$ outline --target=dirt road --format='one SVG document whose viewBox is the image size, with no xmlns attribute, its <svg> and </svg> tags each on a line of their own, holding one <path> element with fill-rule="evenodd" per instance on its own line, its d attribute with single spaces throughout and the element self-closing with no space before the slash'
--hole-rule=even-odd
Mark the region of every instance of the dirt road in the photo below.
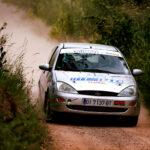
<svg viewBox="0 0 150 150">
<path fill-rule="evenodd" d="M 142 107 L 139 122 L 137 126 L 138 127 L 126 127 L 118 126 L 119 121 L 112 119 L 114 120 L 105 121 L 107 120 L 102 119 L 102 122 L 95 119 L 89 117 L 80 119 L 80 121 L 74 121 L 69 124 L 69 120 L 76 119 L 78 118 L 69 118 L 68 121 L 62 124 L 48 124 L 49 131 L 52 136 L 54 148 L 57 150 L 150 150 L 150 117 L 147 111 Z M 94 122 L 91 125 L 91 121 L 96 121 Z M 114 123 L 110 122 L 112 121 L 117 121 Z"/>
<path fill-rule="evenodd" d="M 117 120 L 112 120 L 106 121 L 105 119 L 89 117 L 80 117 L 80 119 L 77 117 L 69 116 L 67 121 L 55 124 L 47 124 L 49 132 L 52 136 L 53 141 L 53 145 L 56 150 L 150 150 L 150 117 L 145 109 L 142 106 L 139 122 L 137 127 L 122 127 L 117 125 Z M 36 97 L 36 85 L 39 78 L 40 72 L 37 66 L 45 61 L 50 51 L 58 42 L 53 40 L 49 39 L 47 34 L 50 29 L 46 26 L 40 21 L 36 19 L 32 20 L 27 17 L 25 12 L 21 11 L 17 11 L 16 8 L 0 3 L 0 25 L 4 22 L 8 22 L 7 33 L 13 33 L 11 41 L 16 42 L 16 43 L 11 49 L 12 54 L 17 54 L 21 51 L 20 47 L 27 41 L 26 48 L 26 53 L 24 63 L 26 67 L 28 75 L 28 79 L 32 78 L 36 81 L 34 83 L 35 85 L 34 94 Z M 32 75 L 32 70 L 34 71 Z"/>
</svg>

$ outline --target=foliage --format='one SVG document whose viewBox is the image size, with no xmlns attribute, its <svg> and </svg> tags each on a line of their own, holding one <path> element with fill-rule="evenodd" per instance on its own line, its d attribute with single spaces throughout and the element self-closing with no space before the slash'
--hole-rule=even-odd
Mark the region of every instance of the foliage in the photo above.
<svg viewBox="0 0 150 150">
<path fill-rule="evenodd" d="M 123 53 L 132 69 L 135 68 L 139 68 L 144 71 L 144 75 L 137 78 L 138 84 L 143 95 L 144 101 L 147 106 L 150 107 L 149 98 L 150 100 L 149 87 L 150 79 L 149 75 L 150 69 L 150 49 L 149 51 L 150 43 L 150 0 L 56 0 L 38 0 L 34 1 L 26 0 L 4 0 L 7 2 L 18 5 L 20 7 L 30 11 L 36 16 L 41 18 L 48 24 L 52 26 L 51 35 L 56 38 L 66 40 L 71 39 L 78 41 L 88 41 L 96 43 L 107 44 L 115 46 L 119 48 Z"/>
<path fill-rule="evenodd" d="M 15 65 L 11 64 L 8 63 L 6 59 L 7 59 L 6 54 L 7 54 L 6 47 L 7 41 L 7 37 L 4 33 L 3 35 L 2 32 L 5 28 L 7 24 L 5 23 L 0 29 L 0 84 L 0 150 L 14 150 L 19 149 L 24 150 L 29 149 L 37 149 L 35 150 L 41 149 L 41 144 L 42 146 L 45 134 L 45 131 L 41 122 L 39 119 L 39 114 L 35 108 L 35 107 L 30 104 L 30 96 L 29 98 L 30 88 L 26 84 L 25 78 L 23 72 L 24 69 L 21 62 L 22 62 L 22 57 L 19 56 L 19 60 L 15 61 Z"/>
<path fill-rule="evenodd" d="M 4 66 L 6 63 L 7 62 L 5 57 L 6 53 L 4 50 L 4 48 L 3 48 L 6 42 L 6 36 L 4 35 L 3 34 L 0 38 L 0 73 L 5 72 L 3 71 L 7 71 L 4 69 Z M 6 28 L 7 24 L 8 23 L 4 23 L 2 27 L 0 29 L 0 34 L 1 36 L 1 32 Z"/>
</svg>

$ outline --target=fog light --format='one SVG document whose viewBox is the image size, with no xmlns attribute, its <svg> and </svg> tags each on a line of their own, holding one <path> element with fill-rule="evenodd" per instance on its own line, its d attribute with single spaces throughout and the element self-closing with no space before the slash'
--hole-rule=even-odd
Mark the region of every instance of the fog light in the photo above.
<svg viewBox="0 0 150 150">
<path fill-rule="evenodd" d="M 57 101 L 61 103 L 65 102 L 64 101 L 64 99 L 60 97 L 57 97 Z"/>
<path fill-rule="evenodd" d="M 69 98 L 67 105 L 70 105 L 71 104 L 71 100 Z"/>
</svg>

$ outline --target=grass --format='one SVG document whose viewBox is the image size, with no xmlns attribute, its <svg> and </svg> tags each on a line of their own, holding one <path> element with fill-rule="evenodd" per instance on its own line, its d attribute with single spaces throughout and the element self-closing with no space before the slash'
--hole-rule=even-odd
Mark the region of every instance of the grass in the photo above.
<svg viewBox="0 0 150 150">
<path fill-rule="evenodd" d="M 7 36 L 2 34 L 2 30 L 6 29 L 6 22 L 0 29 L 0 150 L 19 150 L 17 149 L 24 150 L 34 150 L 39 150 L 43 148 L 43 145 L 46 138 L 48 138 L 46 132 L 45 126 L 38 111 L 35 107 L 36 106 L 31 105 L 31 101 L 30 94 L 31 86 L 26 83 L 24 72 L 24 68 L 22 65 L 23 58 L 23 54 L 21 53 L 13 63 L 11 61 L 11 63 L 6 60 L 8 59 L 6 48 L 7 50 Z"/>
</svg>

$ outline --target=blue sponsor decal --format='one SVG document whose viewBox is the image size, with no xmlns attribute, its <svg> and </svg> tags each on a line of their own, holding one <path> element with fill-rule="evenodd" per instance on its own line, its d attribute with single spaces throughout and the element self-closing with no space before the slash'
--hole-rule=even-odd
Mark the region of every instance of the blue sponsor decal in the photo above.
<svg viewBox="0 0 150 150">
<path fill-rule="evenodd" d="M 108 80 L 106 77 L 105 79 L 106 83 Z"/>
<path fill-rule="evenodd" d="M 110 78 L 112 79 L 104 78 L 105 79 L 101 78 L 89 77 L 85 78 L 87 77 L 72 77 L 71 76 L 70 81 L 82 81 L 95 82 L 101 82 L 108 83 L 108 82 L 112 83 L 123 84 L 124 81 L 122 80 L 114 79 Z"/>
<path fill-rule="evenodd" d="M 99 78 L 94 78 L 94 82 L 95 80 L 97 83 L 98 79 Z"/>
<path fill-rule="evenodd" d="M 98 80 L 101 82 L 104 80 L 101 78 Z"/>
<path fill-rule="evenodd" d="M 87 100 L 85 98 L 83 101 L 84 106 L 85 105 L 87 104 Z"/>
<path fill-rule="evenodd" d="M 93 78 L 88 78 L 85 80 L 89 81 L 93 81 L 95 79 Z"/>
<path fill-rule="evenodd" d="M 80 81 L 80 78 L 75 79 L 78 81 Z"/>
<path fill-rule="evenodd" d="M 112 79 L 109 81 L 112 83 L 115 81 Z"/>
<path fill-rule="evenodd" d="M 116 83 L 119 83 L 119 80 L 116 80 Z"/>
<path fill-rule="evenodd" d="M 81 78 L 81 81 L 85 81 L 87 79 L 85 78 Z"/>
</svg>

